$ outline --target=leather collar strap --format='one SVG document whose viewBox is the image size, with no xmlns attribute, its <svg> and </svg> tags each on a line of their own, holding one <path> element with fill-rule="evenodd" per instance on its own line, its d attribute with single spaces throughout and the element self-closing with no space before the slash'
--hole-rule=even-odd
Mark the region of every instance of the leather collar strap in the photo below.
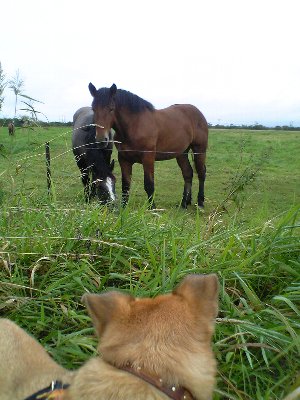
<svg viewBox="0 0 300 400">
<path fill-rule="evenodd" d="M 144 373 L 140 370 L 133 369 L 131 366 L 124 366 L 126 367 L 119 368 L 136 376 L 150 384 L 158 389 L 169 397 L 173 400 L 196 400 L 193 396 L 190 391 L 183 387 L 179 386 L 178 387 L 174 386 L 165 386 L 160 378 L 155 378 Z"/>
<path fill-rule="evenodd" d="M 41 390 L 26 398 L 25 400 L 62 400 L 63 398 L 63 394 L 65 389 L 69 387 L 69 384 L 63 384 L 62 382 L 58 381 L 52 381 L 50 385 L 47 387 Z"/>
</svg>

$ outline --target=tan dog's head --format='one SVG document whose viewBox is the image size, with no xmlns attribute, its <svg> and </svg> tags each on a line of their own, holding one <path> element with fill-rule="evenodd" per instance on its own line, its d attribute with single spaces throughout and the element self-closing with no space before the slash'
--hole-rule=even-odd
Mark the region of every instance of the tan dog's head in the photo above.
<svg viewBox="0 0 300 400">
<path fill-rule="evenodd" d="M 97 333 L 100 338 L 99 350 L 104 360 L 117 367 L 122 367 L 128 364 L 141 368 L 148 373 L 154 374 L 161 377 L 170 383 L 183 385 L 191 390 L 199 398 L 210 398 L 209 394 L 202 397 L 206 390 L 203 385 L 207 388 L 207 394 L 213 389 L 215 375 L 215 360 L 211 350 L 211 339 L 214 329 L 214 323 L 218 310 L 218 280 L 215 274 L 208 275 L 189 275 L 169 294 L 158 296 L 154 298 L 135 298 L 129 295 L 113 291 L 98 295 L 94 294 L 85 294 L 82 299 L 93 321 Z"/>
</svg>

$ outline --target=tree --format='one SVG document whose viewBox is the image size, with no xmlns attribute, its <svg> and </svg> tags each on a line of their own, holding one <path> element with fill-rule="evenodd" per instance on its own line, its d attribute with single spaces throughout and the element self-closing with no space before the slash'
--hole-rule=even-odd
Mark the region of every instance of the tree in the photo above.
<svg viewBox="0 0 300 400">
<path fill-rule="evenodd" d="M 1 111 L 4 100 L 4 98 L 3 93 L 7 83 L 5 79 L 5 75 L 3 70 L 2 68 L 1 61 L 0 63 L 0 111 Z"/>
<path fill-rule="evenodd" d="M 15 117 L 16 115 L 16 110 L 18 98 L 19 95 L 21 95 L 23 87 L 24 87 L 24 81 L 20 76 L 19 70 L 17 70 L 16 73 L 15 77 L 8 81 L 9 88 L 14 92 L 15 96 Z"/>
</svg>

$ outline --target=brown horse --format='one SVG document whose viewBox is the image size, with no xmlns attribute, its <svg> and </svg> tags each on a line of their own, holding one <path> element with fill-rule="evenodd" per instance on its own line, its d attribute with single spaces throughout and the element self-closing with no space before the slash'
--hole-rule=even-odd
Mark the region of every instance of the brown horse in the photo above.
<svg viewBox="0 0 300 400">
<path fill-rule="evenodd" d="M 8 129 L 9 135 L 14 135 L 15 129 L 14 123 L 13 122 L 9 122 L 8 125 Z"/>
<path fill-rule="evenodd" d="M 109 88 L 96 89 L 91 82 L 88 87 L 93 98 L 92 106 L 94 113 L 94 119 L 96 126 L 96 140 L 108 143 L 110 128 L 116 131 L 114 139 L 118 150 L 118 158 L 122 173 L 122 198 L 123 204 L 127 204 L 129 193 L 133 163 L 142 163 L 144 172 L 144 188 L 148 196 L 150 206 L 154 207 L 153 197 L 154 193 L 154 162 L 176 158 L 178 164 L 181 169 L 184 181 L 184 190 L 181 204 L 185 209 L 191 202 L 193 170 L 188 158 L 188 153 L 191 148 L 194 155 L 194 162 L 199 181 L 198 206 L 202 208 L 204 204 L 204 185 L 206 173 L 205 161 L 208 138 L 208 127 L 205 117 L 196 107 L 186 104 L 176 104 L 164 109 L 156 110 L 153 105 L 128 91 L 117 89 L 115 83 Z"/>
</svg>

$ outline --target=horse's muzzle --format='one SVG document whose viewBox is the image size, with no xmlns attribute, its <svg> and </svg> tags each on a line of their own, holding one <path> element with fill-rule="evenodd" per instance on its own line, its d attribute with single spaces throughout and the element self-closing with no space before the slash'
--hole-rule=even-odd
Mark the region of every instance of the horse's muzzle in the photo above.
<svg viewBox="0 0 300 400">
<path fill-rule="evenodd" d="M 100 140 L 102 141 L 96 139 L 96 143 L 97 143 L 99 149 L 103 149 L 107 148 L 109 143 L 109 139 L 107 138 L 103 138 L 103 140 Z"/>
</svg>

